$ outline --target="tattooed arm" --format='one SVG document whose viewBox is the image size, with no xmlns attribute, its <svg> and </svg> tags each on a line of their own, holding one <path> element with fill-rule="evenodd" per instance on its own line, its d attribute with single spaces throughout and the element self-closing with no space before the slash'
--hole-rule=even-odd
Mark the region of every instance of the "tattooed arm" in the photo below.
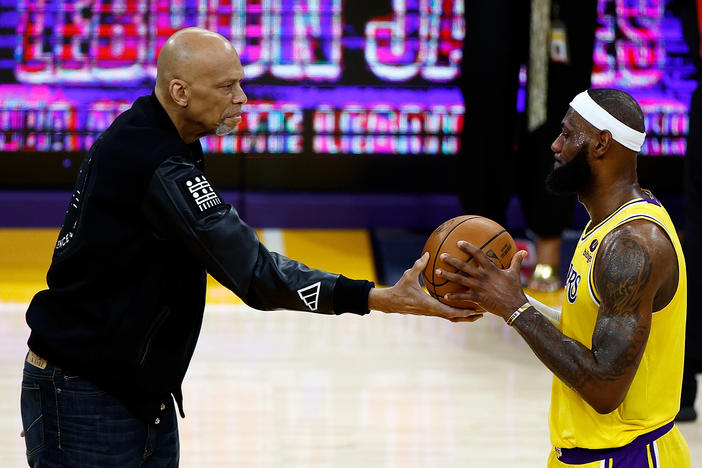
<svg viewBox="0 0 702 468">
<path fill-rule="evenodd" d="M 660 309 L 672 299 L 677 283 L 677 261 L 672 245 L 663 231 L 652 222 L 636 220 L 611 231 L 603 240 L 594 264 L 594 280 L 601 299 L 601 304 L 592 338 L 592 349 L 564 335 L 533 307 L 522 314 L 513 325 L 541 361 L 560 379 L 575 391 L 599 413 L 609 413 L 621 404 L 635 375 L 650 331 L 652 311 Z M 475 301 L 488 311 L 505 318 L 525 302 L 518 275 L 523 255 L 514 259 L 509 271 L 492 268 L 482 259 L 480 251 L 469 245 L 463 248 L 479 261 L 467 265 L 454 259 L 450 263 L 471 276 L 442 272 L 444 277 L 470 288 L 467 293 L 453 295 L 452 299 L 466 299 Z"/>
</svg>

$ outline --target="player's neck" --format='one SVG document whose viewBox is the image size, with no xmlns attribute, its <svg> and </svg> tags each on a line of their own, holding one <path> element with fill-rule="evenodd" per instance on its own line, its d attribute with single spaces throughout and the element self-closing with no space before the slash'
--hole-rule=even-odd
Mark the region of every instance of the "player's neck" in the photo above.
<svg viewBox="0 0 702 468">
<path fill-rule="evenodd" d="M 599 187 L 595 186 L 586 192 L 578 195 L 579 200 L 584 205 L 590 216 L 591 220 L 590 226 L 596 226 L 627 202 L 644 196 L 638 182 L 623 181 L 618 183 L 609 184 Z"/>
</svg>

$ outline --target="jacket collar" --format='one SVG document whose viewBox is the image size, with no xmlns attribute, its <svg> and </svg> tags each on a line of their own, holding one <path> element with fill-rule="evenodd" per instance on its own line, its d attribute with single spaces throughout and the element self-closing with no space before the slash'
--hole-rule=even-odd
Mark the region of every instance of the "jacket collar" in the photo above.
<svg viewBox="0 0 702 468">
<path fill-rule="evenodd" d="M 169 132 L 176 133 L 180 139 L 180 136 L 177 129 L 166 111 L 156 97 L 154 89 L 149 97 L 153 110 L 157 126 Z M 202 170 L 204 169 L 204 161 L 202 147 L 199 140 L 197 140 L 187 145 L 191 151 L 194 163 Z"/>
<path fill-rule="evenodd" d="M 158 100 L 155 94 L 155 89 L 149 97 L 152 107 L 153 107 L 157 125 L 161 128 L 170 132 L 179 133 L 166 111 Z"/>
</svg>

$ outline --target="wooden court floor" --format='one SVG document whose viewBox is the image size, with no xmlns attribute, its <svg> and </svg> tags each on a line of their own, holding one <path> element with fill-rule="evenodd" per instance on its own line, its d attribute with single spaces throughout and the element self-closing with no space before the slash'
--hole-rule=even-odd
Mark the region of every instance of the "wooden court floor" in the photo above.
<svg viewBox="0 0 702 468">
<path fill-rule="evenodd" d="M 385 467 L 544 467 L 549 448 L 547 422 L 551 375 L 516 334 L 498 319 L 487 317 L 473 324 L 454 324 L 438 319 L 373 313 L 364 317 L 345 315 L 334 317 L 288 311 L 262 312 L 249 309 L 228 292 L 212 282 L 201 338 L 184 385 L 186 418 L 180 421 L 182 467 L 340 467 L 368 468 Z M 23 316 L 32 293 L 41 288 L 56 231 L 0 230 L 0 468 L 26 467 L 19 414 L 19 388 L 28 332 Z M 264 242 L 314 266 L 372 279 L 374 274 L 367 233 L 360 231 L 323 231 L 271 232 L 261 232 Z M 702 422 L 679 425 L 691 448 L 694 466 L 702 467 Z"/>
</svg>

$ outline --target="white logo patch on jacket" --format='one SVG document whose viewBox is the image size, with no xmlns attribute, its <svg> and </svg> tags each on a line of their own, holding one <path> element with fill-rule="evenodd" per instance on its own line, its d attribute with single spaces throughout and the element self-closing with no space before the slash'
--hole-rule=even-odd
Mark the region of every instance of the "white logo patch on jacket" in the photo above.
<svg viewBox="0 0 702 468">
<path fill-rule="evenodd" d="M 300 297 L 308 308 L 312 311 L 316 311 L 318 307 L 319 293 L 321 285 L 320 281 L 309 286 L 302 288 L 297 291 Z"/>
<path fill-rule="evenodd" d="M 185 187 L 192 197 L 192 200 L 201 213 L 202 212 L 208 209 L 222 204 L 221 199 L 211 186 L 204 176 L 201 175 L 185 180 Z"/>
</svg>

